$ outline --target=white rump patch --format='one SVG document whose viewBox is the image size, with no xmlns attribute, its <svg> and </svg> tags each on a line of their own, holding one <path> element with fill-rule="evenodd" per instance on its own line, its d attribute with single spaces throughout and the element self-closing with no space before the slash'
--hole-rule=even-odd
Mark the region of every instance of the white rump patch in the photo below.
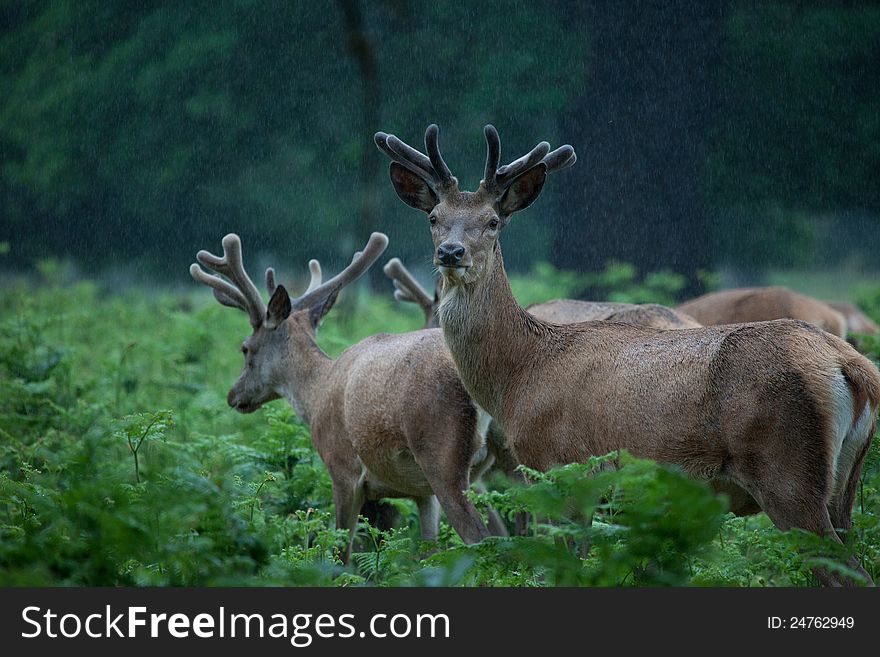
<svg viewBox="0 0 880 657">
<path fill-rule="evenodd" d="M 489 426 L 492 420 L 492 417 L 478 405 L 475 405 L 478 411 L 477 433 L 483 440 L 485 442 Z"/>
<path fill-rule="evenodd" d="M 868 434 L 873 412 L 870 403 L 866 403 L 858 420 L 854 424 L 855 402 L 851 389 L 842 372 L 838 371 L 832 383 L 832 401 L 833 411 L 832 428 L 834 432 L 833 439 L 833 489 L 836 496 L 840 486 L 845 486 L 857 458 L 866 443 L 871 438 Z"/>
<path fill-rule="evenodd" d="M 476 435 L 479 447 L 475 451 L 471 461 L 471 465 L 475 466 L 483 463 L 488 456 L 487 434 L 489 426 L 493 418 L 481 408 L 475 404 L 478 414 L 477 420 Z"/>
</svg>

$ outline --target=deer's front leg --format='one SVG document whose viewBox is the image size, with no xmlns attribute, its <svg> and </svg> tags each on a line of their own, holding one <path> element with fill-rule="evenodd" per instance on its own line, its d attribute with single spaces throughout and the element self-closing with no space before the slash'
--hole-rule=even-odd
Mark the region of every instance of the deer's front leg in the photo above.
<svg viewBox="0 0 880 657">
<path fill-rule="evenodd" d="M 519 461 L 504 431 L 496 421 L 492 419 L 487 432 L 487 442 L 489 450 L 495 457 L 493 469 L 502 472 L 512 481 L 524 486 L 528 484 L 525 475 L 518 469 Z M 516 512 L 515 517 L 515 533 L 519 536 L 524 536 L 528 534 L 530 518 L 530 514 L 526 512 Z"/>
<path fill-rule="evenodd" d="M 336 513 L 336 525 L 338 529 L 347 529 L 349 533 L 348 543 L 342 558 L 343 563 L 348 563 L 351 555 L 353 542 L 357 525 L 358 516 L 364 500 L 363 489 L 359 480 L 346 479 L 341 481 L 333 479 L 333 494 Z"/>
<path fill-rule="evenodd" d="M 345 529 L 349 531 L 349 537 L 342 561 L 347 564 L 351 555 L 353 541 L 357 525 L 358 516 L 365 499 L 365 473 L 359 460 L 353 454 L 348 458 L 342 458 L 338 455 L 327 463 L 332 483 L 337 529 Z"/>
<path fill-rule="evenodd" d="M 501 536 L 510 536 L 506 526 L 497 510 L 490 505 L 486 510 L 488 521 L 488 528 L 492 535 Z M 487 488 L 483 482 L 479 481 L 474 483 L 473 488 L 480 493 L 487 494 Z"/>
<path fill-rule="evenodd" d="M 477 543 L 489 536 L 489 532 L 472 502 L 468 500 L 464 492 L 470 485 L 470 463 L 471 453 L 466 447 L 470 442 L 470 435 L 457 441 L 440 436 L 420 442 L 431 447 L 424 453 L 419 453 L 414 455 L 438 501 L 445 512 L 450 523 L 466 543 Z"/>
<path fill-rule="evenodd" d="M 420 527 L 420 533 L 422 541 L 436 541 L 438 537 L 440 516 L 440 508 L 436 496 L 432 495 L 415 499 L 419 511 Z"/>
</svg>

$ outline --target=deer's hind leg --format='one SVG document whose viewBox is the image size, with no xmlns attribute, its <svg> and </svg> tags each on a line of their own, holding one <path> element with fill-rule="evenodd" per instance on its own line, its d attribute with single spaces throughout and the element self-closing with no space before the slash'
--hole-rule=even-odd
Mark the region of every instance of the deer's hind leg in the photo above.
<svg viewBox="0 0 880 657">
<path fill-rule="evenodd" d="M 852 512 L 863 464 L 869 450 L 876 427 L 873 409 L 867 403 L 856 423 L 847 422 L 846 434 L 841 442 L 835 465 L 836 472 L 834 489 L 829 504 L 829 510 L 834 527 L 844 541 L 852 526 Z"/>
<path fill-rule="evenodd" d="M 844 544 L 832 523 L 827 504 L 831 489 L 830 472 L 826 477 L 818 476 L 815 468 L 802 463 L 798 466 L 797 457 L 789 461 L 790 476 L 784 479 L 774 476 L 771 469 L 764 470 L 771 475 L 757 481 L 743 482 L 744 486 L 760 504 L 762 508 L 780 530 L 785 531 L 796 528 L 811 532 L 834 541 L 839 544 Z M 855 583 L 837 573 L 821 568 L 814 568 L 813 572 L 824 586 L 851 586 Z M 849 565 L 866 579 L 869 585 L 873 585 L 872 579 L 859 563 L 857 558 L 853 557 L 849 560 Z"/>
<path fill-rule="evenodd" d="M 437 540 L 439 531 L 440 513 L 440 508 L 437 498 L 433 495 L 423 497 L 415 498 L 419 514 L 420 526 L 420 535 L 422 540 L 432 542 Z"/>
<path fill-rule="evenodd" d="M 859 482 L 862 465 L 871 444 L 867 442 L 856 457 L 853 468 L 847 473 L 841 473 L 843 481 L 838 482 L 838 487 L 833 494 L 828 506 L 831 520 L 836 531 L 841 539 L 845 540 L 852 527 L 852 510 L 855 502 L 856 492 Z"/>
<path fill-rule="evenodd" d="M 525 475 L 518 469 L 519 461 L 506 435 L 498 423 L 493 419 L 489 424 L 486 436 L 488 449 L 494 455 L 494 462 L 491 469 L 501 472 L 514 482 L 522 486 L 529 485 Z M 517 512 L 514 517 L 516 536 L 526 536 L 529 530 L 530 514 L 526 512 Z M 493 519 L 490 514 L 490 530 L 496 533 L 492 527 Z M 497 518 L 498 513 L 491 509 Z"/>
</svg>

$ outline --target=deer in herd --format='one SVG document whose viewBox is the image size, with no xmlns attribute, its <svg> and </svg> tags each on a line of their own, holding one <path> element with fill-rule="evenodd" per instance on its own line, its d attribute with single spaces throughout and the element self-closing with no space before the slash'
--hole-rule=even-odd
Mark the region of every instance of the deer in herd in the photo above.
<svg viewBox="0 0 880 657">
<path fill-rule="evenodd" d="M 635 324 L 663 329 L 695 328 L 702 325 L 686 314 L 658 304 L 638 304 L 607 302 L 594 302 L 570 299 L 558 299 L 528 306 L 526 310 L 532 315 L 547 322 L 565 324 L 596 320 Z M 425 328 L 440 326 L 437 311 L 440 301 L 440 280 L 438 280 L 433 297 L 423 288 L 398 258 L 393 258 L 384 266 L 384 272 L 393 281 L 395 288 L 394 297 L 400 301 L 414 303 L 421 308 L 425 316 Z"/>
<path fill-rule="evenodd" d="M 316 260 L 311 262 L 312 281 L 304 294 L 292 299 L 283 285 L 276 285 L 274 270 L 265 272 L 270 299 L 267 306 L 243 265 L 240 239 L 232 233 L 223 238 L 223 257 L 201 250 L 196 258 L 205 267 L 229 279 L 210 274 L 194 263 L 189 270 L 194 279 L 212 288 L 217 301 L 248 313 L 253 332 L 241 345 L 245 363 L 240 376 L 228 393 L 228 405 L 246 414 L 273 400 L 284 397 L 310 427 L 312 440 L 331 477 L 337 527 L 350 530 L 350 539 L 343 560 L 349 560 L 358 514 L 364 501 L 388 497 L 409 497 L 417 503 L 423 540 L 436 540 L 439 521 L 438 499 L 450 522 L 466 543 L 475 543 L 491 534 L 464 490 L 494 461 L 485 437 L 489 417 L 482 417 L 462 386 L 439 329 L 396 335 L 381 334 L 362 340 L 332 360 L 316 344 L 316 330 L 343 288 L 364 273 L 387 247 L 387 236 L 374 232 L 363 251 L 338 275 L 320 284 L 320 268 Z M 489 514 L 494 534 L 507 533 L 497 515 Z"/>
<path fill-rule="evenodd" d="M 851 527 L 851 514 L 861 467 L 873 437 L 880 394 L 880 374 L 872 363 L 839 338 L 801 321 L 783 320 L 670 331 L 602 321 L 563 325 L 548 323 L 528 314 L 513 298 L 505 272 L 499 238 L 512 215 L 530 206 L 540 194 L 548 174 L 573 165 L 575 153 L 570 145 L 551 151 L 546 141 L 508 165 L 500 167 L 500 139 L 494 127 L 486 125 L 487 156 L 484 176 L 476 192 L 462 191 L 439 151 L 437 125 L 430 125 L 425 133 L 426 156 L 389 133 L 376 133 L 376 145 L 391 159 L 390 180 L 401 201 L 425 213 L 434 245 L 434 261 L 444 278 L 438 315 L 443 334 L 463 382 L 474 401 L 500 424 L 522 464 L 541 470 L 620 449 L 667 464 L 676 464 L 696 478 L 718 482 L 741 493 L 732 497 L 733 510 L 744 513 L 758 506 L 780 529 L 801 528 L 838 541 Z M 850 582 L 837 573 L 817 568 L 816 575 L 824 584 L 837 585 Z M 870 583 L 870 577 L 854 557 L 851 565 Z"/>
<path fill-rule="evenodd" d="M 825 302 L 832 308 L 842 314 L 846 322 L 846 326 L 848 339 L 851 343 L 855 343 L 853 334 L 877 335 L 880 331 L 880 327 L 859 308 L 854 304 L 850 302 Z"/>
<path fill-rule="evenodd" d="M 843 315 L 826 303 L 783 287 L 762 287 L 760 288 L 738 288 L 709 293 L 681 304 L 675 309 L 689 315 L 705 326 L 774 320 L 788 318 L 806 321 L 834 335 L 846 339 L 847 335 L 847 321 Z"/>
<path fill-rule="evenodd" d="M 529 306 L 526 310 L 534 316 L 553 323 L 572 323 L 597 319 L 649 326 L 666 329 L 689 328 L 700 326 L 696 321 L 667 307 L 655 304 L 633 304 L 560 299 Z M 425 319 L 424 329 L 439 326 L 438 310 L 442 277 L 436 281 L 434 296 L 428 293 L 403 264 L 399 258 L 391 258 L 382 270 L 392 281 L 395 288 L 394 296 L 398 301 L 416 304 L 422 309 Z M 496 456 L 494 468 L 520 484 L 527 484 L 526 479 L 517 468 L 519 464 L 510 444 L 499 425 L 494 420 L 489 423 L 487 438 Z M 518 512 L 515 519 L 517 535 L 525 535 L 528 527 L 528 514 Z"/>
</svg>

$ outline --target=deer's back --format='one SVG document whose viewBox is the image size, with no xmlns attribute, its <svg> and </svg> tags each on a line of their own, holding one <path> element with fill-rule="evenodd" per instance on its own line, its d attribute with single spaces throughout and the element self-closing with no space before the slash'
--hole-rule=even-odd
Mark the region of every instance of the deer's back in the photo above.
<svg viewBox="0 0 880 657">
<path fill-rule="evenodd" d="M 685 314 L 659 304 L 637 304 L 606 302 L 596 302 L 567 299 L 559 299 L 527 307 L 527 311 L 535 317 L 544 321 L 559 324 L 567 324 L 599 320 L 626 323 L 663 329 L 694 328 L 700 326 L 698 322 Z"/>
<path fill-rule="evenodd" d="M 764 321 L 787 318 L 803 320 L 840 337 L 846 337 L 846 321 L 842 315 L 825 303 L 782 287 L 769 287 L 767 288 L 740 288 L 710 293 L 679 305 L 676 309 L 691 316 L 703 325 L 714 325 Z"/>
<path fill-rule="evenodd" d="M 709 477 L 716 473 L 735 445 L 747 446 L 749 437 L 774 428 L 781 420 L 815 430 L 802 432 L 794 425 L 786 429 L 799 436 L 822 438 L 820 409 L 828 400 L 834 380 L 847 358 L 861 358 L 848 344 L 801 321 L 780 321 L 669 331 L 592 322 L 555 331 L 557 341 L 551 358 L 529 371 L 520 384 L 509 387 L 526 393 L 507 397 L 500 422 L 515 444 L 522 461 L 533 467 L 584 460 L 587 456 L 624 448 L 639 456 L 682 464 L 695 475 Z M 529 434 L 541 437 L 522 444 L 518 438 Z"/>
</svg>

